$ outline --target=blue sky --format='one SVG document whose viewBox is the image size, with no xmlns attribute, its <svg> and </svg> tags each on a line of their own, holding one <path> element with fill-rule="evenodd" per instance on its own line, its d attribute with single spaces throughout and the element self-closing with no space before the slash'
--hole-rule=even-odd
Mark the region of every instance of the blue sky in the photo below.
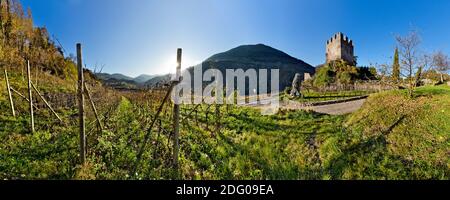
<svg viewBox="0 0 450 200">
<path fill-rule="evenodd" d="M 431 52 L 439 49 L 450 54 L 450 1 L 446 0 L 308 0 L 38 0 L 21 0 L 25 7 L 31 7 L 36 25 L 47 27 L 52 35 L 58 39 L 69 53 L 75 52 L 75 43 L 83 42 L 85 62 L 90 66 L 105 65 L 104 72 L 113 73 L 121 73 L 132 76 L 143 74 L 162 74 L 174 71 L 176 48 L 181 47 L 184 51 L 184 67 L 197 64 L 214 54 L 225 51 L 240 45 L 262 43 L 281 50 L 312 65 L 322 64 L 325 59 L 325 43 L 335 32 L 343 32 L 354 40 L 356 54 L 361 65 L 390 62 L 395 46 L 394 35 L 405 34 L 413 28 L 418 29 L 423 37 L 422 50 Z"/>
</svg>

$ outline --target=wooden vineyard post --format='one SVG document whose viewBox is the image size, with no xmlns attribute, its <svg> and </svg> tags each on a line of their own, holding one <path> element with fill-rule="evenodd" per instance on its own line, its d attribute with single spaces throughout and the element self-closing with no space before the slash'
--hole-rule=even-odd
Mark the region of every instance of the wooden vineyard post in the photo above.
<svg viewBox="0 0 450 200">
<path fill-rule="evenodd" d="M 31 84 L 32 86 L 35 91 L 41 99 L 50 110 L 56 117 L 60 122 L 63 122 L 61 118 L 59 116 L 46 100 L 41 94 L 34 84 L 32 82 Z"/>
<path fill-rule="evenodd" d="M 79 116 L 79 120 L 80 142 L 80 159 L 82 164 L 85 164 L 86 156 L 86 143 L 85 126 L 84 105 L 84 76 L 83 72 L 82 55 L 82 48 L 80 43 L 78 43 L 77 46 L 77 57 L 78 79 L 78 96 Z"/>
<path fill-rule="evenodd" d="M 219 91 L 218 84 L 219 86 L 219 84 L 217 79 L 218 75 L 216 72 L 215 77 L 216 87 L 215 94 L 216 98 L 215 113 L 215 119 L 216 123 L 215 132 L 213 135 L 217 136 L 220 135 L 220 110 L 219 99 L 222 98 L 223 94 L 217 92 Z"/>
<path fill-rule="evenodd" d="M 148 141 L 150 138 L 151 132 L 153 128 L 161 114 L 163 110 L 165 104 L 168 100 L 171 93 L 173 89 L 175 84 L 173 83 L 171 83 L 169 89 L 166 94 L 157 111 L 152 121 L 149 129 L 148 130 L 141 147 L 137 155 L 136 163 L 130 174 L 132 176 L 134 176 L 138 168 Z M 168 140 L 170 140 L 170 137 L 168 137 Z"/>
<path fill-rule="evenodd" d="M 8 93 L 11 109 L 13 117 L 16 117 L 15 111 L 14 104 L 12 97 L 10 84 L 8 78 L 7 70 L 5 69 L 4 71 L 5 77 Z"/>
<path fill-rule="evenodd" d="M 101 132 L 103 131 L 103 127 L 100 119 L 96 108 L 91 96 L 90 92 L 86 85 L 84 85 L 85 92 L 87 96 L 93 111 L 96 118 L 97 123 L 99 128 Z"/>
<path fill-rule="evenodd" d="M 220 125 L 221 127 L 220 120 L 221 122 L 220 115 L 220 105 L 217 103 L 216 102 L 215 111 L 216 124 L 215 131 L 215 136 L 221 135 L 220 134 Z"/>
<path fill-rule="evenodd" d="M 22 94 L 16 90 L 12 87 L 10 87 L 11 91 L 15 93 L 16 94 L 21 97 L 28 102 L 30 102 L 28 98 L 27 98 Z M 36 108 L 36 105 L 33 104 L 33 106 L 35 110 L 39 110 L 37 106 Z"/>
<path fill-rule="evenodd" d="M 199 123 L 198 118 L 198 111 L 199 110 L 195 109 L 195 119 L 196 125 L 197 127 Z M 200 105 L 200 104 L 199 103 L 199 105 Z"/>
<path fill-rule="evenodd" d="M 174 168 L 178 169 L 178 164 L 179 144 L 179 131 L 180 111 L 180 106 L 176 103 L 174 103 L 173 124 L 174 130 L 173 155 Z M 181 78 L 181 70 L 182 54 L 182 50 L 180 47 L 177 51 L 177 58 L 176 79 L 177 84 L 180 80 Z"/>
<path fill-rule="evenodd" d="M 31 78 L 30 63 L 28 59 L 27 64 L 27 72 L 28 90 L 28 96 L 30 109 L 31 125 L 31 131 L 33 134 L 35 130 L 34 123 L 34 116 L 32 94 Z"/>
</svg>

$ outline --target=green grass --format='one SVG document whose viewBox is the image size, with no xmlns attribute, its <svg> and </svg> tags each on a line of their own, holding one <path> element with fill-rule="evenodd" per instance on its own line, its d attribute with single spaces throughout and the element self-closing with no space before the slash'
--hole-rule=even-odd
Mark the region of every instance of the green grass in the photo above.
<svg viewBox="0 0 450 200">
<path fill-rule="evenodd" d="M 205 179 L 321 179 L 322 175 L 318 158 L 318 152 L 314 146 L 319 145 L 329 136 L 340 132 L 340 125 L 344 117 L 340 116 L 335 117 L 306 112 L 281 113 L 274 116 L 261 116 L 257 110 L 239 108 L 235 110 L 222 120 L 225 125 L 222 130 L 220 135 L 213 137 L 207 131 L 200 135 L 198 130 L 185 132 L 183 140 L 188 140 L 192 144 L 186 144 L 184 151 L 191 152 L 183 160 L 183 170 L 184 178 Z M 202 161 L 200 166 L 195 165 L 198 159 Z M 196 175 L 191 178 L 190 174 Z"/>
<path fill-rule="evenodd" d="M 345 156 L 346 164 L 344 166 L 351 168 L 346 175 L 351 178 L 390 179 L 450 179 L 450 162 L 449 158 L 450 144 L 450 88 L 446 86 L 438 87 L 426 87 L 418 88 L 413 99 L 408 98 L 405 91 L 387 92 L 371 96 L 369 100 L 361 110 L 350 117 L 347 122 L 349 137 L 345 140 L 350 143 Z M 347 163 L 358 163 L 352 166 Z"/>
<path fill-rule="evenodd" d="M 75 110 L 58 110 L 66 124 L 61 126 L 46 110 L 37 112 L 37 133 L 29 134 L 26 104 L 18 106 L 18 118 L 11 118 L 3 84 L 0 100 L 0 179 L 223 179 L 255 179 L 259 180 L 274 179 L 376 179 L 450 179 L 450 163 L 449 159 L 450 143 L 450 88 L 446 86 L 418 88 L 413 99 L 408 98 L 405 91 L 392 91 L 371 95 L 360 111 L 347 116 L 332 116 L 303 111 L 289 112 L 284 110 L 273 116 L 263 116 L 258 110 L 240 107 L 220 108 L 221 133 L 215 133 L 214 105 L 206 119 L 206 106 L 201 107 L 196 121 L 191 115 L 187 120 L 182 120 L 180 140 L 180 174 L 173 171 L 171 166 L 171 104 L 164 108 L 161 124 L 164 129 L 154 128 L 150 134 L 150 138 L 137 171 L 130 177 L 130 172 L 136 162 L 137 153 L 147 132 L 151 118 L 155 113 L 159 98 L 141 96 L 134 94 L 122 94 L 120 99 L 108 99 L 109 104 L 99 104 L 100 113 L 109 113 L 105 120 L 105 128 L 103 132 L 96 131 L 95 124 L 88 124 L 88 140 L 88 163 L 83 166 L 78 165 L 78 133 Z M 182 113 L 186 114 L 192 106 L 182 106 Z M 88 116 L 88 123 L 93 120 L 92 112 Z M 19 83 L 13 78 L 14 85 Z M 48 85 L 48 90 L 54 89 Z"/>
</svg>

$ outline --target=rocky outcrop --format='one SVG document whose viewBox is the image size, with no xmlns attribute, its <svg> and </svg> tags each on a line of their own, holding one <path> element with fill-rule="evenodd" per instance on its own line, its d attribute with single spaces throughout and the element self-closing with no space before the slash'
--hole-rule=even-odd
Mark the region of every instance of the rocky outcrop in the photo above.
<svg viewBox="0 0 450 200">
<path fill-rule="evenodd" d="M 300 74 L 298 73 L 296 73 L 294 79 L 292 83 L 290 95 L 292 96 L 290 97 L 300 97 L 301 95 L 301 86 L 302 78 Z"/>
</svg>

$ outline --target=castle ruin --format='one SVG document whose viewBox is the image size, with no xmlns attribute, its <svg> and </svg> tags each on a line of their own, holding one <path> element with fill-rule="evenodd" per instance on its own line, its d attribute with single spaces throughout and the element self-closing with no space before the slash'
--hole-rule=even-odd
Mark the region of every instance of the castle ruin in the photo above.
<svg viewBox="0 0 450 200">
<path fill-rule="evenodd" d="M 356 65 L 356 60 L 354 54 L 354 50 L 353 41 L 343 34 L 343 33 L 339 32 L 334 35 L 331 39 L 327 41 L 326 52 L 326 62 L 327 64 L 333 61 L 339 60 L 343 60 L 352 65 Z"/>
</svg>

